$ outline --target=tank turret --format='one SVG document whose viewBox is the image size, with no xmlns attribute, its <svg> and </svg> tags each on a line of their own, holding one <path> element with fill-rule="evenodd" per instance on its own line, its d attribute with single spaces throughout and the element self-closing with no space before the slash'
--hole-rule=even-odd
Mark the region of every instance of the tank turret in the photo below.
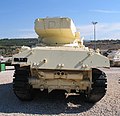
<svg viewBox="0 0 120 116">
<path fill-rule="evenodd" d="M 80 38 L 80 33 L 76 31 L 76 28 L 72 20 L 73 19 L 67 18 L 39 18 L 35 20 L 35 30 L 39 37 L 38 38 L 44 43 L 49 45 L 53 45 L 57 44 L 55 45 L 64 44 L 68 44 L 72 42 L 76 39 Z"/>
</svg>

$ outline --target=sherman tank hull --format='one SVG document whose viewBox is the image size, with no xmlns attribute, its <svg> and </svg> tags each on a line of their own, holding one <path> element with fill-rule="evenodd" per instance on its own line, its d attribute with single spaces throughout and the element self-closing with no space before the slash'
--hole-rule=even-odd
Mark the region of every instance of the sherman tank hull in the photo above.
<svg viewBox="0 0 120 116">
<path fill-rule="evenodd" d="M 28 48 L 20 53 L 13 56 L 13 59 L 12 64 L 14 64 L 16 68 L 16 71 L 14 77 L 19 78 L 20 75 L 24 77 L 20 77 L 21 78 L 26 78 L 25 73 L 22 74 L 22 73 L 24 69 L 27 73 L 28 71 L 27 79 L 28 85 L 31 85 L 32 89 L 40 89 L 41 91 L 46 90 L 48 90 L 48 94 L 49 93 L 54 90 L 64 90 L 69 93 L 72 91 L 81 92 L 85 92 L 83 93 L 88 94 L 91 89 L 92 91 L 92 86 L 94 73 L 100 73 L 98 77 L 98 78 L 102 75 L 103 77 L 103 73 L 95 68 L 102 67 L 109 67 L 109 60 L 105 57 L 96 52 L 87 50 L 87 49 L 76 48 L 62 47 L 38 47 L 36 48 Z M 104 87 L 106 84 L 106 78 L 105 76 L 104 83 Z M 16 79 L 14 81 L 15 83 L 14 87 L 16 88 Z M 15 88 L 15 91 L 16 93 L 16 89 Z M 99 98 L 98 95 L 97 98 Z M 94 71 L 97 70 L 96 72 Z"/>
</svg>

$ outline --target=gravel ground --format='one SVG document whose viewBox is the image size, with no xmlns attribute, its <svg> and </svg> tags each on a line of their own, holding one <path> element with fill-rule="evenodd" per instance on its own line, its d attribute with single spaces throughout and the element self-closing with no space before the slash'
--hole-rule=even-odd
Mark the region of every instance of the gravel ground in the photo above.
<svg viewBox="0 0 120 116">
<path fill-rule="evenodd" d="M 14 70 L 9 70 L 1 72 L 0 73 L 0 116 L 27 116 L 50 115 L 57 115 L 64 116 L 62 115 L 73 116 L 116 116 L 120 116 L 120 68 L 112 68 L 110 69 L 102 69 L 106 72 L 108 80 L 108 86 L 106 95 L 98 102 L 95 104 L 86 103 L 81 100 L 83 99 L 76 95 L 74 96 L 70 96 L 66 101 L 62 96 L 56 95 L 51 99 L 46 96 L 43 96 L 38 94 L 33 101 L 29 102 L 22 102 L 17 99 L 12 90 L 12 77 Z"/>
</svg>

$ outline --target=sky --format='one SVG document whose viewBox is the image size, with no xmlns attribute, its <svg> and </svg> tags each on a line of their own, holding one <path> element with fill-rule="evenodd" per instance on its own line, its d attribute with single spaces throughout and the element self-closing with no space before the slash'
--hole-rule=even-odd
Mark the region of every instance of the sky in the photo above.
<svg viewBox="0 0 120 116">
<path fill-rule="evenodd" d="M 80 31 L 81 35 L 81 37 L 85 37 L 85 40 L 93 40 L 93 26 L 92 21 L 98 22 L 95 27 L 96 27 L 96 39 L 98 40 L 111 39 L 120 39 L 120 0 L 0 0 L 0 38 L 36 38 L 38 37 L 34 30 L 34 23 L 35 19 L 39 18 L 50 17 L 67 17 L 72 18 L 76 26 L 78 31 Z"/>
</svg>

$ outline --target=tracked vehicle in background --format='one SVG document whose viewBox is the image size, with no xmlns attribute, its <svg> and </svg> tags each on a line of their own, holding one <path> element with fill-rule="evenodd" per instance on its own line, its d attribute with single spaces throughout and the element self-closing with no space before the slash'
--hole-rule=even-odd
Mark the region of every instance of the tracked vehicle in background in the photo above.
<svg viewBox="0 0 120 116">
<path fill-rule="evenodd" d="M 120 49 L 116 50 L 112 50 L 107 52 L 107 57 L 109 58 L 110 62 L 110 66 L 113 67 L 120 67 Z"/>
<path fill-rule="evenodd" d="M 36 89 L 40 89 L 40 91 L 44 91 L 47 90 L 49 94 L 51 91 L 58 90 L 64 90 L 68 93 L 72 92 L 76 92 L 84 95 L 87 101 L 93 102 L 97 102 L 98 101 L 105 95 L 106 91 L 107 84 L 105 83 L 107 82 L 105 73 L 99 69 L 97 68 L 102 67 L 109 67 L 109 62 L 108 58 L 105 57 L 100 54 L 98 49 L 95 51 L 84 46 L 82 38 L 80 38 L 80 33 L 76 31 L 76 28 L 72 20 L 72 19 L 64 17 L 65 18 L 60 18 L 56 17 L 58 18 L 39 18 L 35 20 L 35 30 L 39 37 L 37 38 L 40 40 L 40 44 L 36 47 L 32 48 L 24 46 L 21 49 L 19 53 L 14 55 L 12 59 L 12 63 L 15 67 L 15 70 L 13 82 L 13 90 L 16 96 L 21 100 L 32 100 L 33 98 L 33 90 Z"/>
</svg>

